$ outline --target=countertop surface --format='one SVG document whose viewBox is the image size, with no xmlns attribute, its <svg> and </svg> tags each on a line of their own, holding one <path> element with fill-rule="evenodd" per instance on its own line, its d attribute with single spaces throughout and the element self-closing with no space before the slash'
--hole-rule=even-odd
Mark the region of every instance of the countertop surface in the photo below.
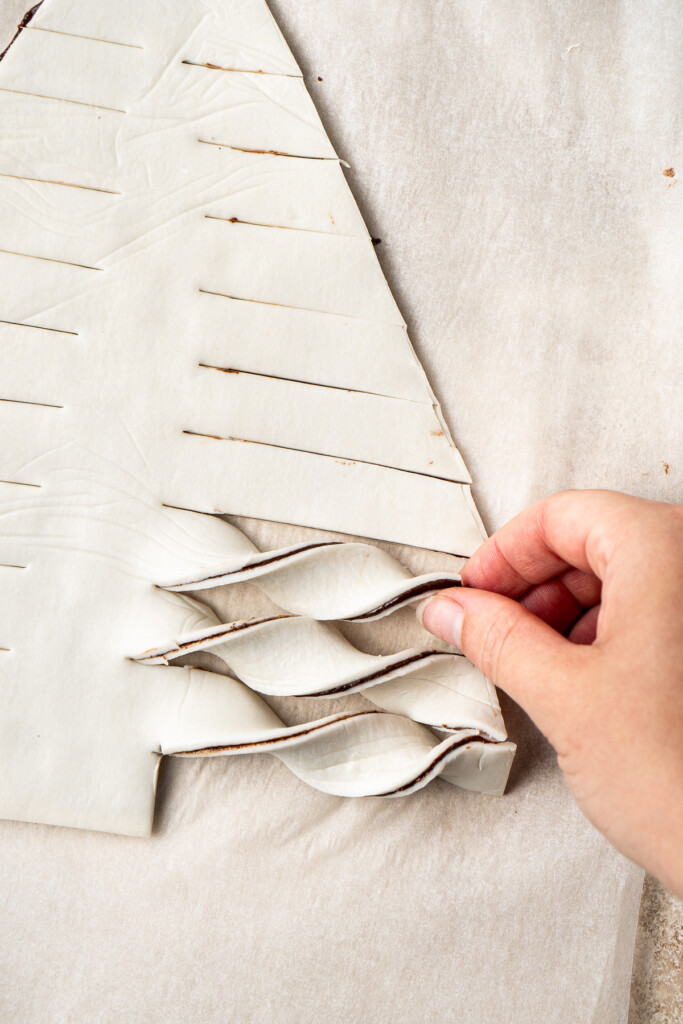
<svg viewBox="0 0 683 1024">
<path fill-rule="evenodd" d="M 647 876 L 644 885 L 634 957 L 629 1024 L 678 1024 L 683 1021 L 683 904 L 654 879 Z"/>
</svg>

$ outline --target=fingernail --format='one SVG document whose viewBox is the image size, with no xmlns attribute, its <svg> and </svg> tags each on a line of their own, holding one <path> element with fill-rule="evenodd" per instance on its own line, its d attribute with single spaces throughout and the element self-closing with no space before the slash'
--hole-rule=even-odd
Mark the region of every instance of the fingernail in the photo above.
<svg viewBox="0 0 683 1024">
<path fill-rule="evenodd" d="M 463 608 L 451 598 L 436 595 L 421 602 L 417 609 L 418 619 L 425 629 L 454 646 L 460 647 L 463 615 Z"/>
</svg>

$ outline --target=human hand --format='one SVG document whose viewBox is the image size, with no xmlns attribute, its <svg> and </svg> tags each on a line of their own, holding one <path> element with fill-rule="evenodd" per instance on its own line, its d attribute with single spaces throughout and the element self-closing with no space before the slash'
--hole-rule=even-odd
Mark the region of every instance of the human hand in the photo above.
<svg viewBox="0 0 683 1024">
<path fill-rule="evenodd" d="M 683 898 L 683 505 L 670 505 L 607 491 L 566 491 L 540 501 L 518 515 L 482 545 L 462 572 L 464 587 L 446 590 L 424 602 L 418 612 L 425 629 L 460 648 L 481 670 L 527 711 L 555 748 L 571 792 L 588 818 L 620 851 L 662 880 L 673 891 Z"/>
</svg>

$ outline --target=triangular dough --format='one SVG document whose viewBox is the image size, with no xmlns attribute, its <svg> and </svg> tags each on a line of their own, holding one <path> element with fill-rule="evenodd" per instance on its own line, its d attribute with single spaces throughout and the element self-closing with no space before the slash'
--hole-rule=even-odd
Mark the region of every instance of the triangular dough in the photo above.
<svg viewBox="0 0 683 1024">
<path fill-rule="evenodd" d="M 438 683 L 421 673 L 422 722 L 482 730 L 485 741 L 457 731 L 442 743 L 425 728 L 397 715 L 342 714 L 294 738 L 255 693 L 233 680 L 187 668 L 152 670 L 129 659 L 157 644 L 216 628 L 215 616 L 154 584 L 187 584 L 255 554 L 246 537 L 208 513 L 230 513 L 378 538 L 468 556 L 484 537 L 464 467 L 412 348 L 368 235 L 296 64 L 262 0 L 117 0 L 44 0 L 0 63 L 0 279 L 0 674 L 1 815 L 7 817 L 143 834 L 150 830 L 160 752 L 272 745 L 296 772 L 329 792 L 403 792 L 441 772 L 473 788 L 501 791 L 513 747 L 487 741 L 505 736 L 494 692 L 470 665 L 465 700 L 485 708 L 483 719 L 435 715 L 433 693 Z M 342 597 L 352 575 L 365 595 L 357 613 L 372 611 L 377 570 L 392 601 L 412 587 L 409 575 L 375 548 L 358 555 L 338 546 Z M 286 610 L 329 558 L 321 548 L 303 558 L 288 552 L 267 583 Z M 376 694 L 379 706 L 416 718 L 413 697 L 384 676 Z M 316 658 L 324 660 L 329 628 L 294 620 L 294 630 L 315 629 Z"/>
</svg>

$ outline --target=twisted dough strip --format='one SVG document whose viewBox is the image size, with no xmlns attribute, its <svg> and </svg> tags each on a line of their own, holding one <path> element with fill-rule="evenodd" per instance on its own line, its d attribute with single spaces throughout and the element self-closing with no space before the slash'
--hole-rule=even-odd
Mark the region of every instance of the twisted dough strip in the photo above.
<svg viewBox="0 0 683 1024">
<path fill-rule="evenodd" d="M 280 616 L 214 625 L 187 633 L 163 646 L 135 656 L 134 660 L 149 664 L 167 664 L 187 654 L 210 650 L 252 690 L 275 696 L 339 696 L 358 691 L 381 708 L 446 731 L 476 730 L 489 739 L 504 740 L 506 735 L 495 692 L 483 675 L 460 654 L 440 652 L 424 647 L 405 650 L 386 656 L 375 656 L 361 652 L 329 624 L 302 617 Z"/>
<path fill-rule="evenodd" d="M 226 563 L 159 585 L 164 589 L 177 592 L 195 591 L 246 581 L 255 583 L 280 607 L 290 612 L 320 620 L 373 620 L 445 588 L 462 585 L 457 573 L 431 573 L 413 577 L 408 570 L 380 548 L 357 542 L 321 542 L 296 545 L 262 553 L 245 538 L 244 553 Z"/>
<path fill-rule="evenodd" d="M 382 549 L 358 542 L 321 542 L 300 544 L 263 553 L 234 528 L 231 560 L 165 584 L 164 589 L 182 593 L 249 581 L 257 584 L 275 604 L 293 614 L 224 624 L 205 618 L 198 629 L 136 658 L 149 664 L 167 664 L 192 651 L 207 650 L 221 658 L 242 681 L 220 679 L 241 690 L 231 693 L 238 734 L 241 704 L 249 698 L 260 709 L 257 735 L 238 735 L 230 742 L 191 751 L 178 745 L 162 747 L 164 753 L 209 756 L 268 750 L 278 756 L 296 775 L 314 787 L 336 795 L 404 795 L 422 787 L 437 775 L 460 787 L 498 795 L 503 792 L 516 746 L 504 741 L 506 735 L 493 686 L 462 656 L 418 648 L 382 657 L 363 654 L 328 624 L 329 620 L 373 620 L 445 587 L 461 585 L 457 573 L 433 573 L 415 577 Z M 332 696 L 360 690 L 384 711 L 345 713 L 287 728 L 254 691 L 280 695 Z M 420 721 L 453 734 L 440 741 Z"/>
<path fill-rule="evenodd" d="M 195 680 L 175 728 L 179 737 L 190 732 L 195 708 L 199 708 L 203 689 L 219 686 L 231 706 L 234 732 L 227 742 L 222 737 L 220 745 L 191 749 L 170 734 L 161 745 L 160 753 L 181 756 L 215 756 L 262 752 L 273 753 L 299 778 L 325 793 L 340 796 L 392 796 L 407 795 L 421 788 L 437 776 L 460 787 L 499 796 L 504 790 L 515 747 L 512 743 L 493 743 L 465 729 L 439 742 L 428 729 L 406 718 L 378 711 L 364 711 L 338 714 L 300 725 L 285 727 L 277 716 L 257 695 L 234 679 L 199 670 L 191 670 Z"/>
</svg>

